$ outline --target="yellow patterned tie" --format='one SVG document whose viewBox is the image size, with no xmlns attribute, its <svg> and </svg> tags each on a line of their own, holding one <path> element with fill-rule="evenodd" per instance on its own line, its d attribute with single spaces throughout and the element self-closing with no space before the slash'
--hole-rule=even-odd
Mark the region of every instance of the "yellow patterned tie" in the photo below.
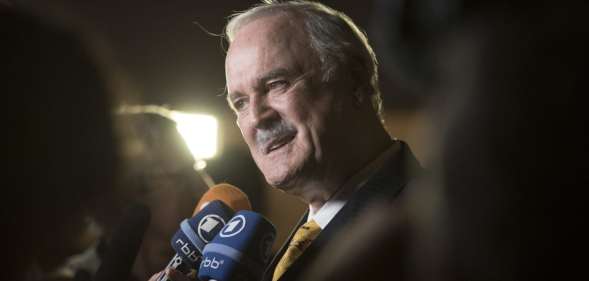
<svg viewBox="0 0 589 281">
<path fill-rule="evenodd" d="M 288 268 L 294 262 L 319 234 L 321 230 L 320 226 L 316 222 L 312 220 L 300 226 L 294 235 L 287 249 L 281 259 L 276 266 L 272 280 L 275 281 L 279 279 Z"/>
</svg>

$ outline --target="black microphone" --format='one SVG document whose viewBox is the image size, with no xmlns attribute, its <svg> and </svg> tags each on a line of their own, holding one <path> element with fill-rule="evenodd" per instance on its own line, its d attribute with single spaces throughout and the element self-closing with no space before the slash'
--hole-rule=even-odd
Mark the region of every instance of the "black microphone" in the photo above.
<svg viewBox="0 0 589 281">
<path fill-rule="evenodd" d="M 143 239 L 144 234 L 148 227 L 150 219 L 150 211 L 144 204 L 136 204 L 128 209 L 120 223 L 115 229 L 112 236 L 103 260 L 95 276 L 94 281 L 128 281 L 131 271 L 133 265 Z"/>
</svg>

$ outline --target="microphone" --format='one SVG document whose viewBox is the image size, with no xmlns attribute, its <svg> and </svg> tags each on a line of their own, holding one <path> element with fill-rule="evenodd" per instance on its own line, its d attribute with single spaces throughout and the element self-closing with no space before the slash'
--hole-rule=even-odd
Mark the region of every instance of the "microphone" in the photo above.
<svg viewBox="0 0 589 281">
<path fill-rule="evenodd" d="M 250 202 L 246 194 L 238 188 L 232 185 L 226 183 L 222 183 L 212 187 L 202 196 L 194 210 L 193 215 L 200 211 L 203 208 L 210 202 L 216 200 L 221 200 L 235 211 L 244 210 L 252 210 Z"/>
<path fill-rule="evenodd" d="M 138 204 L 129 208 L 120 223 L 114 231 L 103 260 L 95 276 L 95 281 L 125 281 L 129 280 L 130 272 L 141 244 L 145 232 L 149 224 L 150 218 L 150 210 L 144 205 Z"/>
<path fill-rule="evenodd" d="M 262 216 L 254 212 L 244 210 L 238 212 L 222 229 L 212 241 L 204 247 L 202 261 L 199 268 L 198 277 L 201 281 L 257 281 L 261 279 L 271 254 L 271 247 L 276 237 L 276 229 L 269 221 Z"/>
<path fill-rule="evenodd" d="M 212 187 L 202 196 L 194 211 L 192 218 L 186 219 L 180 224 L 180 228 L 172 238 L 171 244 L 176 253 L 166 267 L 175 269 L 186 275 L 195 275 L 201 260 L 201 254 L 206 244 L 213 239 L 225 224 L 234 214 L 235 210 L 252 209 L 246 194 L 236 187 L 225 183 L 223 183 Z M 158 277 L 157 281 L 166 281 L 170 280 L 165 272 Z"/>
<path fill-rule="evenodd" d="M 186 275 L 190 274 L 192 270 L 198 268 L 201 260 L 201 254 L 206 244 L 215 237 L 215 236 L 232 216 L 235 212 L 221 201 L 217 200 L 211 202 L 191 219 L 186 219 L 180 224 L 180 228 L 172 238 L 171 244 L 174 249 L 176 254 L 167 266 L 176 269 Z M 163 276 L 160 280 L 166 280 Z"/>
</svg>

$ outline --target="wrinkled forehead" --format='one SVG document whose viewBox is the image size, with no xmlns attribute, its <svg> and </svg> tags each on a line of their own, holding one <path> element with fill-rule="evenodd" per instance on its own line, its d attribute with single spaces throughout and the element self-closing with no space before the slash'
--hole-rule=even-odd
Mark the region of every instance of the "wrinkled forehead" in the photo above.
<svg viewBox="0 0 589 281">
<path fill-rule="evenodd" d="M 233 19 L 227 26 L 228 29 L 227 34 L 230 44 L 236 39 L 237 35 L 244 27 L 248 26 L 252 23 L 261 24 L 270 29 L 277 31 L 283 31 L 292 28 L 296 30 L 303 30 L 305 25 L 305 16 L 301 13 L 295 10 L 275 8 L 266 8 L 253 13 L 240 15 Z"/>
<path fill-rule="evenodd" d="M 255 72 L 260 67 L 271 67 L 280 64 L 285 64 L 281 67 L 290 67 L 309 68 L 318 58 L 310 45 L 309 38 L 305 31 L 303 21 L 292 16 L 281 13 L 280 14 L 264 16 L 249 21 L 236 30 L 234 38 L 228 50 L 225 62 L 225 69 L 227 78 L 238 76 L 242 76 L 242 74 Z"/>
<path fill-rule="evenodd" d="M 310 46 L 309 37 L 306 32 L 304 20 L 299 16 L 281 11 L 274 14 L 266 14 L 250 18 L 246 20 L 242 20 L 241 24 L 234 31 L 233 39 L 228 50 L 226 60 L 237 50 L 250 46 L 267 46 L 287 48 L 298 48 L 301 52 L 305 52 Z"/>
</svg>

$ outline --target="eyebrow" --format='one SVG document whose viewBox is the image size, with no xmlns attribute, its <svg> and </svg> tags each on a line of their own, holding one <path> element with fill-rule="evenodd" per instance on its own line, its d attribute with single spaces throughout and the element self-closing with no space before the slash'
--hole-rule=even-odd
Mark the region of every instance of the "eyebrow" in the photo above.
<svg viewBox="0 0 589 281">
<path fill-rule="evenodd" d="M 269 71 L 258 78 L 258 85 L 263 85 L 267 83 L 270 80 L 280 77 L 288 76 L 288 75 L 292 72 L 287 69 L 283 68 L 278 68 Z"/>
<path fill-rule="evenodd" d="M 255 80 L 257 80 L 256 87 L 260 87 L 260 86 L 265 84 L 269 81 L 276 78 L 281 77 L 289 76 L 292 72 L 285 68 L 278 68 L 269 71 L 261 75 L 259 75 L 261 76 Z M 227 99 L 230 104 L 236 98 L 243 95 L 240 91 L 236 91 L 232 92 L 228 92 L 227 95 Z"/>
<path fill-rule="evenodd" d="M 232 106 L 232 101 L 237 97 L 242 95 L 241 92 L 237 91 L 233 92 L 228 92 L 228 90 L 226 89 L 224 90 L 227 92 L 226 97 L 227 102 Z"/>
</svg>

